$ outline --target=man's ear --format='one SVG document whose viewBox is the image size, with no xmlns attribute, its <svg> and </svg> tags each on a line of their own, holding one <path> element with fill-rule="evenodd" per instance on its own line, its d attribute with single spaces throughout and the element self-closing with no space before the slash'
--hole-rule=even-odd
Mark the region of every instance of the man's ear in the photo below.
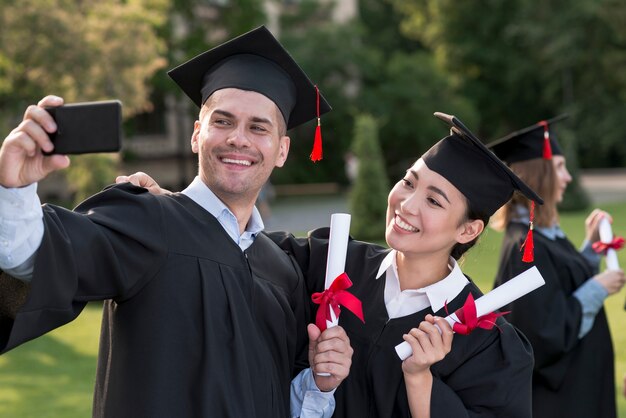
<svg viewBox="0 0 626 418">
<path fill-rule="evenodd" d="M 287 158 L 290 146 L 290 137 L 288 136 L 284 136 L 279 139 L 280 143 L 279 148 L 279 152 L 277 157 L 275 166 L 278 167 L 282 167 L 284 164 Z"/>
<path fill-rule="evenodd" d="M 198 153 L 199 151 L 198 137 L 200 132 L 201 124 L 202 123 L 198 120 L 197 119 L 194 123 L 194 128 L 191 139 L 191 148 L 194 153 Z"/>
<path fill-rule="evenodd" d="M 463 223 L 459 228 L 456 241 L 461 244 L 465 244 L 472 241 L 480 235 L 484 229 L 485 226 L 483 221 L 478 219 L 474 220 L 469 220 Z"/>
</svg>

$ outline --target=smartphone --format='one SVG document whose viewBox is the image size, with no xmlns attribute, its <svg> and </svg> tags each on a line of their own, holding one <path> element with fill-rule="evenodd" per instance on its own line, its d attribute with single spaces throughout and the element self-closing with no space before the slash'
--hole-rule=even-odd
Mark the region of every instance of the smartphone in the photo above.
<svg viewBox="0 0 626 418">
<path fill-rule="evenodd" d="M 67 104 L 59 107 L 50 107 L 45 109 L 54 117 L 58 130 L 49 136 L 54 145 L 53 151 L 45 154 L 78 154 L 108 152 L 118 152 L 121 147 L 122 123 L 122 103 L 118 100 L 111 100 L 107 101 L 99 101 Z"/>
</svg>

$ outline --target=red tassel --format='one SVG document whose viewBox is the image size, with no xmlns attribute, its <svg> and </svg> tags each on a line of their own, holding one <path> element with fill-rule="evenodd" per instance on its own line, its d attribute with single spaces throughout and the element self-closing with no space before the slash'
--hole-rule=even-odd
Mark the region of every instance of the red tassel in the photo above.
<svg viewBox="0 0 626 418">
<path fill-rule="evenodd" d="M 318 124 L 315 131 L 315 135 L 313 148 L 312 152 L 310 156 L 311 161 L 316 162 L 322 159 L 323 154 L 322 153 L 322 140 L 321 131 L 320 120 L 318 117 Z"/>
<path fill-rule="evenodd" d="M 531 200 L 530 217 L 530 223 L 528 232 L 525 240 L 521 247 L 523 250 L 523 254 L 522 261 L 527 263 L 534 262 L 534 243 L 533 239 L 534 219 L 534 214 L 535 202 Z"/>
<path fill-rule="evenodd" d="M 317 124 L 315 132 L 314 142 L 313 149 L 310 155 L 311 161 L 316 162 L 322 159 L 323 154 L 322 149 L 321 123 L 320 116 L 320 96 L 318 87 L 315 84 L 316 96 Z"/>
<path fill-rule="evenodd" d="M 544 133 L 543 154 L 543 159 L 550 160 L 552 159 L 552 152 L 551 148 L 549 132 L 548 123 L 545 121 L 540 121 L 539 124 L 540 125 L 544 127 Z"/>
</svg>

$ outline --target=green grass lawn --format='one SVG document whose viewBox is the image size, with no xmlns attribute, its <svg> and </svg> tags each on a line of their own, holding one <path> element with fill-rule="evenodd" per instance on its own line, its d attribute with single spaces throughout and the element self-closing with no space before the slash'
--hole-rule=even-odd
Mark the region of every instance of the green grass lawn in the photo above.
<svg viewBox="0 0 626 418">
<path fill-rule="evenodd" d="M 96 364 L 101 313 L 100 304 L 92 304 L 86 308 L 77 320 L 36 340 L 27 343 L 0 357 L 0 417 L 22 418 L 27 417 L 81 418 L 91 416 L 92 396 Z M 613 336 L 613 340 L 616 356 L 616 388 L 620 417 L 626 418 L 626 399 L 621 395 L 622 379 L 626 372 L 626 312 L 624 308 L 626 289 L 611 297 L 605 303 Z M 483 236 L 480 243 L 467 256 L 463 270 L 474 279 L 483 291 L 489 291 L 496 271 L 501 234 L 489 229 Z M 567 213 L 562 216 L 561 223 L 575 245 L 583 241 L 585 213 Z M 626 235 L 626 203 L 606 205 L 602 207 L 614 216 L 613 229 L 617 235 Z M 626 267 L 626 250 L 619 253 L 620 265 Z"/>
</svg>

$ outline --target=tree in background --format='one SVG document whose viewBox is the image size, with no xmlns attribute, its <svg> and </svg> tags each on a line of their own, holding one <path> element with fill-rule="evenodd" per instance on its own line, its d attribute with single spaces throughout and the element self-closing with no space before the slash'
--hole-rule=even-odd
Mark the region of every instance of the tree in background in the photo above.
<svg viewBox="0 0 626 418">
<path fill-rule="evenodd" d="M 401 23 L 405 17 L 389 0 L 359 0 L 359 19 L 363 27 L 363 45 L 377 58 L 367 67 L 362 66 L 361 79 L 362 88 L 358 100 L 359 108 L 375 116 L 380 124 L 381 145 L 390 181 L 393 183 L 403 176 L 406 169 L 415 159 L 446 134 L 444 125 L 432 115 L 436 110 L 459 116 L 471 126 L 477 121 L 476 112 L 471 101 L 458 95 L 455 78 L 437 66 L 433 53 L 421 40 L 406 36 L 401 30 Z"/>
<path fill-rule="evenodd" d="M 18 2 L 0 0 L 0 39 L 3 47 L 0 53 L 0 109 L 3 116 L 17 112 L 20 117 L 26 104 L 34 103 L 46 94 L 52 93 L 63 96 L 69 102 L 118 98 L 124 103 L 124 111 L 127 116 L 150 107 L 148 81 L 156 71 L 165 65 L 163 43 L 156 35 L 156 28 L 165 22 L 167 0 L 138 0 L 132 1 L 110 0 L 87 1 L 79 0 L 22 0 Z"/>
<path fill-rule="evenodd" d="M 379 241 L 384 239 L 387 201 L 389 186 L 378 138 L 378 125 L 374 117 L 364 114 L 356 117 L 355 122 L 352 150 L 358 161 L 357 175 L 350 193 L 349 200 L 350 212 L 352 216 L 351 234 L 356 238 L 362 240 L 374 240 Z"/>
<path fill-rule="evenodd" d="M 0 59 L 0 127 L 4 132 L 16 125 L 27 104 L 34 103 L 46 94 L 55 94 L 64 97 L 66 103 L 116 98 L 124 103 L 124 118 L 150 108 L 148 79 L 165 65 L 163 43 L 157 35 L 157 28 L 166 22 L 167 0 L 90 0 L 22 0 L 18 2 L 0 0 L 0 40 L 2 47 Z M 79 199 L 87 196 L 113 181 L 117 159 L 111 155 L 100 154 L 72 158 L 72 167 L 64 171 L 65 177 Z"/>
<path fill-rule="evenodd" d="M 626 49 L 626 2 L 610 0 L 578 0 L 572 3 L 561 0 L 543 4 L 539 7 L 526 6 L 526 15 L 537 23 L 527 29 L 526 34 L 532 44 L 541 46 L 537 51 L 539 64 L 545 63 L 543 100 L 549 103 L 564 103 L 564 108 L 571 116 L 569 124 L 574 134 L 574 149 L 582 167 L 626 167 L 626 143 L 623 132 L 624 106 L 626 95 Z"/>
<path fill-rule="evenodd" d="M 343 157 L 350 145 L 354 123 L 354 116 L 359 85 L 359 73 L 362 65 L 366 67 L 369 57 L 364 56 L 367 52 L 363 47 L 361 37 L 362 30 L 356 22 L 350 22 L 340 25 L 334 24 L 331 18 L 332 4 L 321 9 L 315 0 L 302 0 L 295 8 L 283 10 L 280 22 L 280 41 L 305 71 L 313 83 L 317 84 L 333 109 L 321 117 L 323 144 L 323 161 L 314 164 L 308 159 L 312 149 L 315 127 L 315 120 L 288 132 L 292 139 L 288 163 L 280 170 L 273 171 L 272 180 L 275 184 L 286 183 L 337 182 L 347 184 L 343 168 Z"/>
<path fill-rule="evenodd" d="M 626 72 L 618 70 L 626 65 L 626 3 L 616 0 L 559 0 L 539 3 L 529 0 L 459 2 L 452 0 L 390 0 L 405 18 L 402 23 L 403 34 L 425 44 L 434 54 L 441 69 L 456 79 L 459 91 L 480 109 L 480 134 L 486 139 L 496 138 L 516 129 L 563 112 L 569 113 L 571 117 L 567 123 L 575 135 L 570 140 L 582 167 L 626 166 L 626 146 L 621 127 L 622 111 L 626 90 Z"/>
<path fill-rule="evenodd" d="M 460 92 L 475 103 L 480 112 L 479 134 L 487 140 L 501 136 L 511 131 L 563 112 L 569 113 L 572 117 L 564 123 L 569 129 L 561 138 L 572 151 L 569 164 L 576 173 L 577 156 L 582 167 L 626 166 L 626 143 L 623 139 L 620 121 L 626 89 L 626 75 L 618 69 L 626 65 L 626 27 L 623 23 L 626 12 L 626 4 L 613 0 L 596 1 L 592 0 L 537 2 L 529 0 L 458 2 L 450 0 L 391 0 L 396 8 L 406 16 L 402 24 L 403 33 L 422 42 L 432 50 L 441 69 L 455 78 Z M 583 191 L 579 188 L 572 187 L 569 194 Z M 573 200 L 580 202 L 589 200 L 582 196 Z"/>
<path fill-rule="evenodd" d="M 368 81 L 360 96 L 361 107 L 381 121 L 380 135 L 382 139 L 381 144 L 390 180 L 394 182 L 403 176 L 407 167 L 438 140 L 446 136 L 449 128 L 433 115 L 436 110 L 457 116 L 470 126 L 474 126 L 477 116 L 471 101 L 462 98 L 454 92 L 450 78 L 436 67 L 432 55 L 423 50 L 414 53 L 397 52 L 389 57 L 382 69 L 382 77 L 375 81 Z"/>
<path fill-rule="evenodd" d="M 470 125 L 477 119 L 472 102 L 461 97 L 455 90 L 454 78 L 436 66 L 431 52 L 421 43 L 402 35 L 399 26 L 402 16 L 388 1 L 360 0 L 358 16 L 351 22 L 339 25 L 332 23 L 330 7 L 320 8 L 316 0 L 304 0 L 292 11 L 285 12 L 281 21 L 281 40 L 318 85 L 333 107 L 333 111 L 322 117 L 322 129 L 324 140 L 324 160 L 312 168 L 308 158 L 312 141 L 313 123 L 291 132 L 293 138 L 289 164 L 273 174 L 272 181 L 276 183 L 291 182 L 336 182 L 347 183 L 343 168 L 343 157 L 349 148 L 355 115 L 365 113 L 373 114 L 380 125 L 381 144 L 388 178 L 394 181 L 401 176 L 408 165 L 438 139 L 444 136 L 443 125 L 432 116 L 435 110 L 458 115 Z"/>
</svg>

